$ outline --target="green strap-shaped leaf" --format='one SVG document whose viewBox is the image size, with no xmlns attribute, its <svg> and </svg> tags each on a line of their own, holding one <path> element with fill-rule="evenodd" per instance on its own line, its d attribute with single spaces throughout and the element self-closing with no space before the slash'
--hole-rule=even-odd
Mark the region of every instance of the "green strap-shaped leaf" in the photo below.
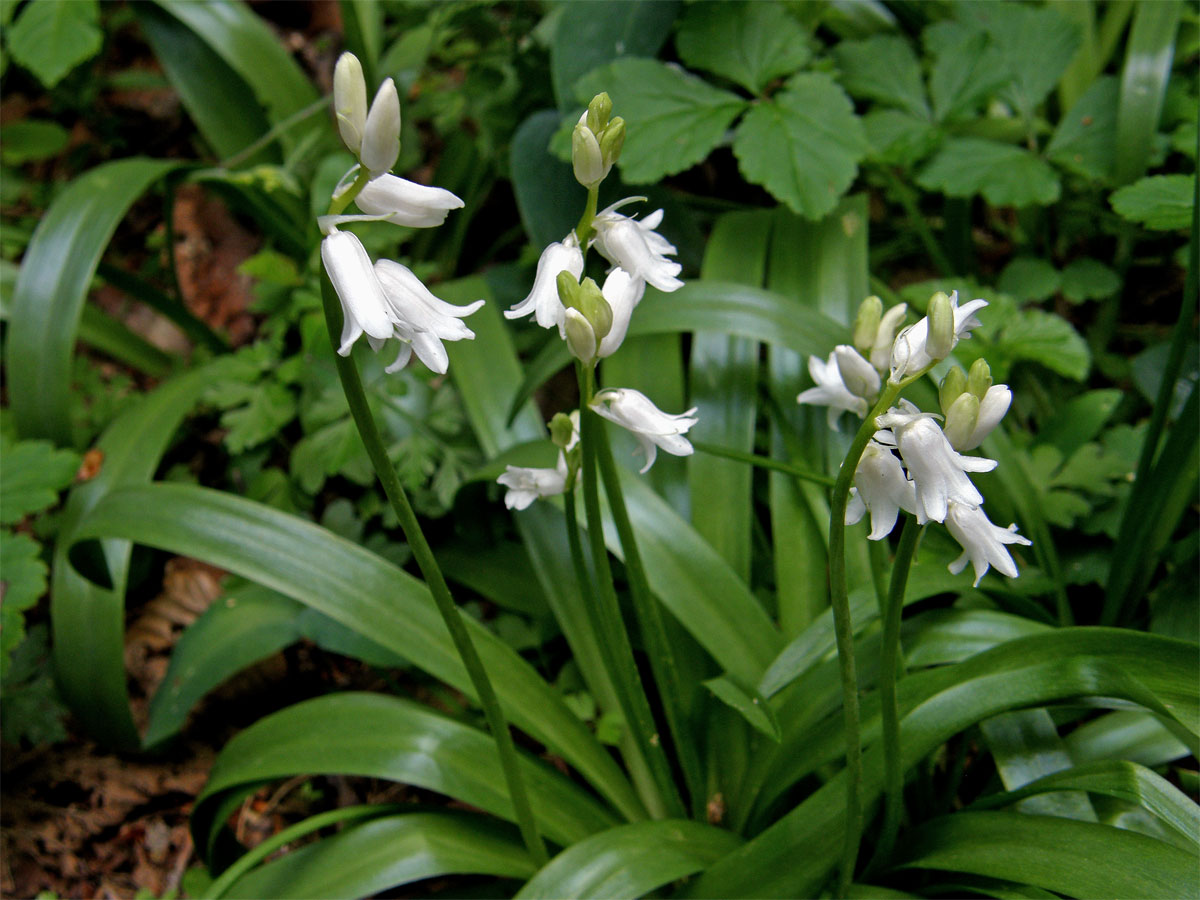
<svg viewBox="0 0 1200 900">
<path fill-rule="evenodd" d="M 1200 872 L 1194 854 L 1138 833 L 1109 826 L 1053 817 L 1004 812 L 958 813 L 921 825 L 902 851 L 900 867 L 944 870 L 1000 878 L 1033 885 L 1074 897 L 1113 896 L 1135 898 L 1188 897 L 1200 893 Z"/>
<path fill-rule="evenodd" d="M 533 862 L 514 835 L 477 815 L 429 812 L 390 816 L 351 826 L 336 835 L 292 851 L 238 879 L 223 896 L 233 898 L 291 898 L 370 897 L 397 886 L 445 875 L 482 875 L 506 878 L 525 878 L 534 870 Z"/>
<path fill-rule="evenodd" d="M 999 808 L 1045 792 L 1064 790 L 1076 790 L 1102 794 L 1124 800 L 1148 810 L 1177 831 L 1200 849 L 1200 807 L 1185 794 L 1161 776 L 1144 766 L 1123 760 L 1105 760 L 1052 773 L 1010 792 L 990 795 L 972 805 L 972 809 L 982 810 Z"/>
<path fill-rule="evenodd" d="M 71 441 L 70 416 L 71 357 L 87 290 L 103 251 L 128 208 L 154 182 L 179 165 L 171 161 L 133 158 L 99 165 L 74 181 L 57 197 L 37 227 L 23 259 L 12 303 L 12 313 L 6 348 L 6 370 L 10 403 L 18 433 L 25 438 L 44 437 L 65 445 Z"/>
<path fill-rule="evenodd" d="M 301 601 L 407 659 L 473 697 L 473 687 L 423 584 L 374 554 L 311 523 L 248 500 L 192 485 L 154 484 L 113 491 L 94 508 L 76 537 L 117 537 L 200 558 Z M 559 696 L 519 655 L 471 618 L 465 620 L 510 720 L 567 759 L 618 809 L 635 812 L 639 807 L 630 785 L 606 751 Z"/>
<path fill-rule="evenodd" d="M 225 0 L 158 0 L 158 5 L 193 31 L 235 72 L 244 80 L 266 111 L 269 123 L 277 126 L 318 99 L 317 91 L 303 71 L 263 20 L 247 4 Z M 298 131 L 284 130 L 282 137 L 285 148 L 293 147 L 299 138 Z"/>
<path fill-rule="evenodd" d="M 1153 708 L 1194 738 L 1200 731 L 1200 669 L 1195 644 L 1127 630 L 1092 628 L 1067 628 L 1010 642 L 954 666 L 908 677 L 900 682 L 901 740 L 904 768 L 910 768 L 950 737 L 986 718 L 1010 710 L 1081 698 L 1117 698 Z M 686 897 L 816 895 L 839 860 L 844 826 L 845 773 L 840 773 L 739 850 L 722 859 L 685 890 Z M 802 747 L 785 742 L 778 755 L 784 763 L 768 782 L 776 793 L 819 766 L 839 759 L 845 748 L 838 715 L 827 719 L 824 727 L 810 730 Z M 870 695 L 863 707 L 863 742 L 875 742 L 864 754 L 863 801 L 869 807 L 883 788 L 878 699 Z"/>
<path fill-rule="evenodd" d="M 1121 77 L 1120 98 L 1117 109 L 1114 181 L 1120 185 L 1133 181 L 1145 173 L 1152 151 L 1172 66 L 1176 33 L 1184 6 L 1179 0 L 1161 0 L 1161 2 L 1137 4 L 1126 47 L 1126 55 Z"/>
<path fill-rule="evenodd" d="M 539 871 L 516 896 L 525 900 L 560 898 L 639 898 L 673 881 L 699 871 L 742 844 L 740 837 L 726 830 L 689 820 L 659 820 L 619 826 L 595 835 L 568 848 Z"/>
<path fill-rule="evenodd" d="M 108 590 L 82 577 L 69 562 L 67 555 L 73 534 L 101 498 L 116 486 L 150 480 L 175 429 L 210 384 L 217 363 L 195 369 L 163 384 L 117 418 L 96 445 L 103 454 L 101 469 L 95 478 L 75 488 L 69 496 L 56 544 L 51 585 L 51 618 L 56 675 L 63 697 L 87 731 L 102 741 L 126 750 L 136 748 L 140 742 L 129 712 L 123 656 L 124 636 L 124 588 L 131 546 L 127 541 L 104 541 L 104 556 L 114 585 Z"/>
<path fill-rule="evenodd" d="M 198 800 L 193 822 L 198 846 L 208 841 L 207 831 L 224 823 L 211 817 L 226 792 L 240 790 L 244 785 L 305 774 L 358 775 L 406 783 L 443 794 L 506 819 L 515 820 L 493 740 L 485 733 L 403 699 L 368 693 L 339 693 L 296 704 L 257 722 L 231 740 L 222 751 Z M 618 823 L 618 819 L 580 787 L 540 761 L 523 755 L 522 766 L 538 825 L 551 840 L 567 845 Z"/>
</svg>

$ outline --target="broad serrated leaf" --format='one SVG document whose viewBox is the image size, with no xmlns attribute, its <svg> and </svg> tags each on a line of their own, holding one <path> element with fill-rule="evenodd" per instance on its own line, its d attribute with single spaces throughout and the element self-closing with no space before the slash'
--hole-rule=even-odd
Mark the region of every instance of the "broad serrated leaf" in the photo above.
<svg viewBox="0 0 1200 900">
<path fill-rule="evenodd" d="M 365 453 L 352 420 L 346 417 L 323 427 L 301 439 L 294 447 L 289 460 L 290 472 L 304 491 L 314 495 L 321 487 L 326 478 L 339 473 L 347 460 L 359 453 Z"/>
<path fill-rule="evenodd" d="M 897 109 L 875 109 L 863 116 L 863 124 L 872 152 L 872 157 L 886 163 L 906 167 L 911 167 L 927 156 L 937 145 L 943 134 L 928 121 Z"/>
<path fill-rule="evenodd" d="M 1061 272 L 1061 291 L 1068 301 L 1077 302 L 1110 297 L 1119 291 L 1122 283 L 1119 275 L 1106 265 L 1092 258 L 1082 257 L 1071 262 Z"/>
<path fill-rule="evenodd" d="M 1028 119 L 1066 69 L 1081 41 L 1080 28 L 1050 7 L 1035 7 L 1018 3 L 963 3 L 955 11 L 986 33 L 1012 79 L 1004 93 Z"/>
<path fill-rule="evenodd" d="M 791 74 L 807 62 L 811 55 L 806 30 L 775 0 L 759 0 L 759 2 L 713 3 L 692 4 L 684 17 L 676 37 L 676 47 L 682 60 L 690 67 L 702 69 L 734 81 L 754 93 L 760 93 L 772 79 Z"/>
<path fill-rule="evenodd" d="M 1054 372 L 1077 381 L 1083 381 L 1090 367 L 1090 355 L 1087 344 L 1071 324 L 1059 316 L 1038 309 L 1022 310 L 1008 322 L 1002 332 L 996 348 L 1000 353 L 1012 360 L 1025 360 L 1037 362 Z"/>
<path fill-rule="evenodd" d="M 1102 77 L 1095 81 L 1061 120 L 1045 152 L 1046 158 L 1075 174 L 1094 180 L 1105 181 L 1111 177 L 1115 156 L 1115 134 L 1119 88 L 1118 78 Z"/>
<path fill-rule="evenodd" d="M 1059 180 L 1052 168 L 1044 161 L 1023 148 L 978 138 L 953 138 L 946 141 L 918 178 L 918 183 L 926 189 L 940 191 L 951 197 L 970 197 L 981 193 L 992 205 L 1023 207 L 1034 205 L 1047 205 L 1056 201 L 1060 194 Z"/>
<path fill-rule="evenodd" d="M 1002 291 L 1018 299 L 1039 301 L 1047 299 L 1058 290 L 1061 282 L 1060 273 L 1048 262 L 1040 258 L 1020 257 L 1013 260 L 1003 269 L 996 286 Z"/>
<path fill-rule="evenodd" d="M 744 109 L 746 102 L 732 93 L 715 88 L 700 79 L 677 68 L 649 59 L 623 59 L 592 72 L 580 80 L 576 87 L 576 97 L 585 104 L 598 92 L 607 91 L 613 101 L 614 112 L 626 120 L 628 136 L 619 163 L 622 176 L 629 183 L 647 183 L 684 170 L 701 161 L 720 143 L 731 122 Z"/>
<path fill-rule="evenodd" d="M 7 48 L 16 62 L 33 73 L 46 88 L 52 87 L 77 65 L 93 56 L 101 48 L 103 35 L 99 27 L 99 7 L 95 0 L 38 0 L 25 5 L 20 15 L 6 33 Z"/>
<path fill-rule="evenodd" d="M 930 26 L 921 35 L 927 54 L 935 58 L 929 79 L 929 89 L 937 122 L 958 120 L 970 116 L 986 100 L 1011 81 L 1011 75 L 1001 66 L 999 56 L 986 34 L 957 22 L 945 21 Z"/>
<path fill-rule="evenodd" d="M 1114 192 L 1110 197 L 1110 202 L 1114 210 L 1124 218 L 1143 225 L 1151 230 L 1174 230 L 1186 228 L 1190 225 L 1196 190 L 1196 175 L 1171 174 L 1145 177 Z"/>
<path fill-rule="evenodd" d="M 59 493 L 71 484 L 80 464 L 80 456 L 72 451 L 55 449 L 49 441 L 24 441 L 3 446 L 3 477 L 0 481 L 0 524 L 12 524 L 57 502 Z"/>
<path fill-rule="evenodd" d="M 868 151 L 866 135 L 848 97 L 827 74 L 803 73 L 791 79 L 785 88 L 773 98 L 752 108 L 737 130 L 733 147 L 743 175 L 750 181 L 761 185 L 801 216 L 815 220 L 829 212 L 853 181 L 858 171 L 857 163 Z"/>
<path fill-rule="evenodd" d="M 5 529 L 0 529 L 0 557 L 3 561 L 2 592 L 0 602 L 0 681 L 7 677 L 11 653 L 25 637 L 24 612 L 35 605 L 46 589 L 48 569 L 41 559 L 41 546 L 25 534 L 15 534 Z"/>
<path fill-rule="evenodd" d="M 268 381 L 250 387 L 245 404 L 224 413 L 221 418 L 221 426 L 229 430 L 224 439 L 231 452 L 237 453 L 261 443 L 272 437 L 296 415 L 296 402 L 293 393 L 286 387 L 276 382 Z"/>
<path fill-rule="evenodd" d="M 845 42 L 835 48 L 834 54 L 842 73 L 842 84 L 851 95 L 878 101 L 908 112 L 920 119 L 929 119 L 930 112 L 922 81 L 920 65 L 908 41 L 896 35 L 877 35 L 863 41 Z"/>
</svg>

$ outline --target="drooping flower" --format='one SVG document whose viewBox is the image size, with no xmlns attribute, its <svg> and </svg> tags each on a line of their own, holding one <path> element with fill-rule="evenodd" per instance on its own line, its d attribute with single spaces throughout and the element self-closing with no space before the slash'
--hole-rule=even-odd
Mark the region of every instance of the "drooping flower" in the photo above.
<svg viewBox="0 0 1200 900">
<path fill-rule="evenodd" d="M 827 406 L 827 425 L 832 429 L 837 430 L 837 422 L 842 411 L 849 411 L 860 417 L 866 416 L 869 407 L 866 400 L 850 391 L 844 382 L 835 350 L 825 362 L 814 356 L 809 358 L 808 365 L 809 373 L 817 385 L 800 393 L 797 397 L 797 403 Z"/>
<path fill-rule="evenodd" d="M 683 282 L 677 277 L 683 267 L 677 262 L 667 259 L 667 255 L 675 255 L 678 249 L 655 231 L 664 216 L 660 208 L 640 221 L 615 212 L 620 206 L 641 198 L 625 198 L 596 215 L 592 225 L 596 229 L 595 247 L 609 262 L 662 291 L 672 292 L 683 286 Z"/>
<path fill-rule="evenodd" d="M 915 484 L 906 477 L 899 460 L 891 450 L 875 441 L 870 441 L 864 450 L 854 476 L 855 486 L 846 510 L 846 524 L 856 524 L 869 509 L 871 515 L 871 530 L 868 536 L 870 540 L 879 540 L 887 536 L 894 528 L 899 511 L 914 512 L 916 503 Z"/>
<path fill-rule="evenodd" d="M 963 554 L 949 565 L 949 570 L 956 574 L 962 571 L 969 561 L 973 566 L 976 577 L 973 585 L 977 586 L 989 567 L 993 566 L 1007 577 L 1017 577 L 1019 572 L 1005 545 L 1032 545 L 1030 540 L 1016 533 L 1017 525 L 1011 524 L 1007 529 L 994 525 L 981 508 L 951 502 L 945 522 L 947 528 L 964 549 Z"/>
<path fill-rule="evenodd" d="M 505 504 L 508 509 L 523 510 L 532 504 L 536 499 L 558 495 L 564 492 L 568 471 L 564 455 L 560 451 L 556 468 L 533 468 L 508 465 L 504 474 L 498 477 L 498 483 L 508 488 L 505 498 Z"/>
<path fill-rule="evenodd" d="M 354 342 L 365 332 L 372 339 L 381 341 L 391 337 L 394 330 L 386 296 L 364 247 L 355 235 L 335 229 L 322 240 L 321 251 L 323 263 L 341 303 L 344 323 L 338 354 L 344 356 L 348 355 Z"/>
<path fill-rule="evenodd" d="M 582 275 L 584 258 L 575 234 L 571 232 L 562 241 L 549 244 L 539 258 L 533 288 L 528 296 L 504 313 L 506 318 L 515 319 L 534 313 L 537 324 L 544 328 L 560 327 L 566 312 L 559 298 L 557 280 L 559 272 L 568 271 L 577 279 Z"/>
<path fill-rule="evenodd" d="M 661 411 L 642 393 L 633 388 L 604 389 L 596 393 L 589 407 L 602 417 L 629 430 L 638 441 L 646 460 L 641 472 L 649 470 L 656 458 L 657 447 L 675 456 L 685 456 L 693 454 L 693 447 L 683 435 L 699 420 L 694 417 L 695 407 L 675 416 Z"/>
<path fill-rule="evenodd" d="M 931 414 L 922 413 L 910 402 L 901 400 L 902 409 L 893 408 L 876 418 L 876 425 L 891 432 L 877 432 L 875 439 L 886 445 L 893 444 L 897 447 L 915 487 L 917 520 L 920 525 L 928 521 L 941 522 L 945 520 L 949 503 L 955 502 L 965 506 L 978 507 L 984 500 L 965 472 L 990 472 L 997 464 L 995 460 L 961 455 L 954 450 Z"/>
<path fill-rule="evenodd" d="M 897 334 L 892 350 L 890 382 L 898 383 L 904 378 L 918 372 L 934 362 L 935 358 L 927 352 L 927 342 L 929 338 L 929 317 L 927 316 Z M 981 324 L 973 313 L 989 304 L 987 300 L 975 299 L 959 308 L 957 290 L 948 298 L 952 317 L 950 348 L 959 340 L 968 338 L 971 329 Z"/>
<path fill-rule="evenodd" d="M 413 350 L 426 366 L 436 373 L 443 374 L 447 371 L 449 359 L 442 342 L 474 339 L 475 335 L 460 319 L 479 310 L 485 301 L 479 300 L 462 307 L 453 305 L 439 299 L 405 266 L 390 260 L 378 260 L 373 269 L 384 291 L 390 315 L 396 329 L 396 336 L 403 341 L 411 342 Z M 404 362 L 399 360 L 386 370 L 390 372 L 403 366 Z"/>
<path fill-rule="evenodd" d="M 463 201 L 450 191 L 441 188 L 422 185 L 387 173 L 383 173 L 371 179 L 356 196 L 355 201 L 363 212 L 394 224 L 417 228 L 435 227 L 443 224 L 449 211 L 463 207 Z"/>
<path fill-rule="evenodd" d="M 644 295 L 645 283 L 642 279 L 632 276 L 622 268 L 616 267 L 607 275 L 602 289 L 602 293 L 612 312 L 612 324 L 610 330 L 600 343 L 596 355 L 601 358 L 608 357 L 619 348 L 627 332 L 633 311 Z"/>
</svg>

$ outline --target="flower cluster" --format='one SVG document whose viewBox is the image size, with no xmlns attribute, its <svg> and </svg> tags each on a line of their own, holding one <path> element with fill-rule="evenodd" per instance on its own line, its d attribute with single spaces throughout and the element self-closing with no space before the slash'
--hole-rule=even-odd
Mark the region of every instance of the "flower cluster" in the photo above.
<svg viewBox="0 0 1200 900">
<path fill-rule="evenodd" d="M 589 192 L 589 212 L 577 228 L 542 250 L 532 289 L 526 297 L 503 314 L 511 320 L 531 315 L 541 328 L 556 328 L 573 356 L 589 367 L 616 352 L 625 338 L 634 309 L 641 303 L 647 284 L 665 293 L 682 288 L 680 264 L 670 258 L 678 249 L 656 231 L 664 218 L 661 208 L 640 219 L 617 212 L 628 204 L 645 200 L 644 196 L 626 198 L 593 215 L 597 189 L 620 153 L 625 134 L 624 120 L 611 116 L 611 101 L 605 93 L 595 97 L 573 130 L 572 155 L 575 177 Z M 587 404 L 598 415 L 631 431 L 645 458 L 644 473 L 654 462 L 658 448 L 677 456 L 691 455 L 693 448 L 684 435 L 696 422 L 694 408 L 676 416 L 662 412 L 643 394 L 627 387 L 597 391 Z M 524 508 L 534 499 L 568 491 L 573 483 L 569 452 L 558 469 L 527 469 L 510 466 L 499 482 L 510 488 L 505 502 L 512 508 Z M 583 275 L 586 252 L 594 247 L 610 265 L 602 286 Z"/>
<path fill-rule="evenodd" d="M 1019 574 L 1006 545 L 1032 543 L 1011 525 L 1006 529 L 992 524 L 982 509 L 983 499 L 967 473 L 991 471 L 997 464 L 995 460 L 964 455 L 965 451 L 975 449 L 1000 422 L 1012 401 L 1007 385 L 993 385 L 986 361 L 979 359 L 967 374 L 953 368 L 943 379 L 938 397 L 945 417 L 923 412 L 905 399 L 874 418 L 875 431 L 858 462 L 845 517 L 848 525 L 871 513 L 870 540 L 881 540 L 892 531 L 901 510 L 916 516 L 917 523 L 942 522 L 965 550 L 948 568 L 956 574 L 972 563 L 978 583 L 991 565 L 1010 578 Z M 817 386 L 799 394 L 798 403 L 827 406 L 830 428 L 844 410 L 864 418 L 880 396 L 885 372 L 891 397 L 942 359 L 979 324 L 974 314 L 988 304 L 980 298 L 958 307 L 957 295 L 936 294 L 931 300 L 927 317 L 895 334 L 906 313 L 902 304 L 884 313 L 878 297 L 865 301 L 855 322 L 854 345 L 839 345 L 826 361 L 810 357 L 809 369 Z"/>
<path fill-rule="evenodd" d="M 317 220 L 324 236 L 321 247 L 322 261 L 341 303 L 344 323 L 338 354 L 348 356 L 355 341 L 364 334 L 376 352 L 391 338 L 401 342 L 398 357 L 385 371 L 393 372 L 405 366 L 413 353 L 433 372 L 446 373 L 449 358 L 442 342 L 474 338 L 474 334 L 461 320 L 483 305 L 483 299 L 459 308 L 435 297 L 407 267 L 387 259 L 373 263 L 358 237 L 337 227 L 352 221 L 383 221 L 415 228 L 435 227 L 443 223 L 450 210 L 463 207 L 463 202 L 449 190 L 421 185 L 390 174 L 400 151 L 400 104 L 393 80 L 385 80 L 368 108 L 365 82 L 360 62 L 353 54 L 343 53 L 336 64 L 334 76 L 334 104 L 339 134 L 358 162 L 342 179 L 333 193 L 331 213 Z M 339 214 L 352 200 L 364 213 L 360 215 Z"/>
</svg>

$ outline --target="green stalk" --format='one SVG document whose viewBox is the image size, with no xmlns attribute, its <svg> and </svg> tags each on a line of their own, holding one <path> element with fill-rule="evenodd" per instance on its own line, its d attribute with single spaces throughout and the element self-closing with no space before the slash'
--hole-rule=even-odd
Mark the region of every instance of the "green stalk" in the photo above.
<svg viewBox="0 0 1200 900">
<path fill-rule="evenodd" d="M 902 754 L 897 697 L 897 681 L 903 674 L 903 662 L 900 646 L 901 616 L 908 575 L 923 528 L 913 516 L 906 516 L 893 565 L 886 606 L 884 610 L 879 685 L 884 756 L 884 790 L 885 800 L 883 826 L 870 869 L 886 863 L 894 846 L 904 808 Z"/>
<path fill-rule="evenodd" d="M 598 201 L 599 184 L 589 188 L 585 209 L 575 230 L 581 248 L 587 248 L 593 229 L 592 224 L 595 217 Z"/>
<path fill-rule="evenodd" d="M 881 396 L 862 424 L 840 468 L 830 501 L 829 555 L 830 597 L 833 614 L 841 680 L 846 748 L 846 828 L 836 897 L 846 898 L 854 873 L 862 830 L 862 766 L 860 717 L 854 645 L 845 568 L 845 514 L 851 485 L 861 456 L 876 430 L 875 418 L 886 411 L 900 393 L 901 385 L 886 382 Z"/>
<path fill-rule="evenodd" d="M 602 423 L 588 405 L 594 391 L 594 371 L 591 366 L 579 364 L 577 370 L 580 386 L 582 470 L 584 501 L 588 533 L 597 584 L 597 632 L 608 650 L 608 658 L 627 724 L 638 746 L 649 762 L 658 795 L 646 800 L 653 816 L 683 816 L 684 808 L 673 780 L 637 667 L 616 594 L 605 541 L 597 478 L 597 433 Z"/>
<path fill-rule="evenodd" d="M 381 484 L 393 508 L 427 585 L 472 683 L 493 735 L 518 824 L 524 841 L 535 862 L 540 868 L 549 859 L 534 819 L 507 721 L 486 671 L 400 481 L 388 457 L 378 427 L 370 410 L 357 368 L 352 358 L 334 354 L 337 369 L 354 421 Z M 327 328 L 332 345 L 337 348 L 342 325 L 341 306 L 327 274 L 322 270 L 322 297 Z"/>
<path fill-rule="evenodd" d="M 696 450 L 710 455 L 746 463 L 755 466 L 788 474 L 798 479 L 809 481 L 831 487 L 836 482 L 833 478 L 779 460 L 739 451 L 704 442 L 692 441 L 693 446 Z"/>
<path fill-rule="evenodd" d="M 695 742 L 685 725 L 686 694 L 677 659 L 665 626 L 660 605 L 651 591 L 623 496 L 619 476 L 606 430 L 601 423 L 594 431 L 600 473 L 624 553 L 624 560 L 636 614 L 678 758 L 692 802 L 694 816 L 701 818 L 705 803 L 705 792 Z"/>
</svg>

